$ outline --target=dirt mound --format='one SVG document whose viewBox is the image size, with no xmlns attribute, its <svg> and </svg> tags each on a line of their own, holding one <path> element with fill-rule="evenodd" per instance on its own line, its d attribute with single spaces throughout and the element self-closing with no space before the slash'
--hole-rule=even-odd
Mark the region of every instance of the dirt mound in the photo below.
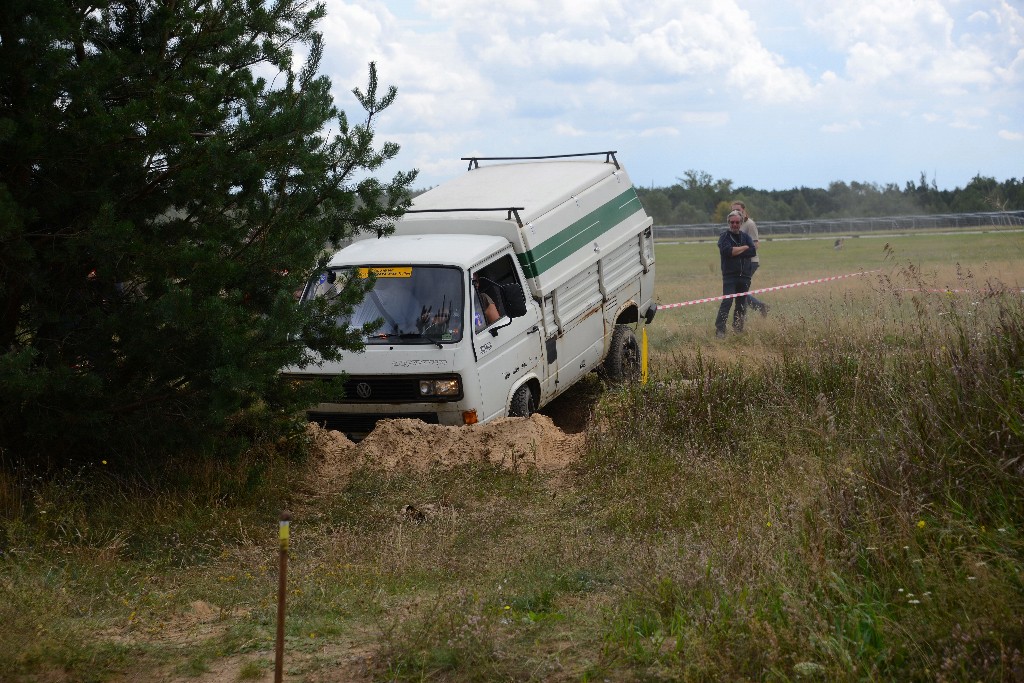
<svg viewBox="0 0 1024 683">
<path fill-rule="evenodd" d="M 313 443 L 314 455 L 319 464 L 315 475 L 321 485 L 327 482 L 343 480 L 356 468 L 366 466 L 389 470 L 407 469 L 417 471 L 477 462 L 490 462 L 513 470 L 531 468 L 546 472 L 560 471 L 581 456 L 585 446 L 585 434 L 566 434 L 545 415 L 535 414 L 528 418 L 500 418 L 489 423 L 461 427 L 433 425 L 410 419 L 383 420 L 360 444 L 355 444 L 339 432 L 325 430 L 311 422 L 307 429 Z"/>
</svg>

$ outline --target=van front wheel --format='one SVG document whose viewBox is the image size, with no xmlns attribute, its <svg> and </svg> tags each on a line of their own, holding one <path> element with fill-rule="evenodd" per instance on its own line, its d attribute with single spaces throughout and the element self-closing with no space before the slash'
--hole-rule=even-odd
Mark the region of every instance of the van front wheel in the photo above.
<svg viewBox="0 0 1024 683">
<path fill-rule="evenodd" d="M 509 416 L 514 417 L 529 417 L 537 410 L 535 398 L 528 384 L 524 384 L 517 389 L 512 398 L 509 412 Z"/>
<path fill-rule="evenodd" d="M 619 383 L 638 380 L 640 373 L 641 367 L 640 348 L 632 329 L 625 325 L 616 325 L 614 330 L 610 348 L 604 362 L 604 368 L 607 378 L 614 383 Z"/>
</svg>

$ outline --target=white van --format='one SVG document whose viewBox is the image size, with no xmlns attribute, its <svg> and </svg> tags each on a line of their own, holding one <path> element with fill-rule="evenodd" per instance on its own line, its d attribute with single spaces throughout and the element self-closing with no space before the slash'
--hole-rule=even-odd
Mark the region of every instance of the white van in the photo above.
<svg viewBox="0 0 1024 683">
<path fill-rule="evenodd" d="M 339 362 L 283 370 L 289 378 L 336 378 L 338 390 L 332 401 L 309 409 L 309 419 L 359 440 L 384 418 L 412 418 L 443 425 L 473 424 L 504 416 L 529 416 L 591 371 L 602 368 L 612 380 L 626 380 L 639 374 L 640 351 L 634 329 L 653 320 L 654 253 L 651 223 L 614 151 L 562 157 L 468 158 L 470 171 L 417 197 L 390 237 L 362 239 L 339 251 L 303 292 L 303 300 L 325 295 L 352 278 L 376 277 L 373 289 L 343 324 L 359 327 L 376 320 L 376 329 L 364 338 L 364 351 L 348 354 Z"/>
</svg>

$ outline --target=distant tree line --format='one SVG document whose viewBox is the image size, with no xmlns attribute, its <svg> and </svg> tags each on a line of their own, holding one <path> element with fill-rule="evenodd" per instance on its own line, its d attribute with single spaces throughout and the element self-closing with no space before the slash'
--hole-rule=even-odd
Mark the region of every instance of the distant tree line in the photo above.
<svg viewBox="0 0 1024 683">
<path fill-rule="evenodd" d="M 689 170 L 670 187 L 637 189 L 641 201 L 656 225 L 682 225 L 724 221 L 732 201 L 739 199 L 745 202 L 752 217 L 759 221 L 772 221 L 952 213 L 1024 210 L 1024 179 L 1011 178 L 1001 183 L 992 177 L 977 175 L 963 188 L 941 190 L 922 173 L 918 182 L 909 181 L 901 188 L 895 183 L 884 184 L 834 181 L 826 189 L 802 187 L 785 190 L 760 190 L 747 186 L 735 187 L 730 179 L 715 179 L 705 171 Z"/>
</svg>

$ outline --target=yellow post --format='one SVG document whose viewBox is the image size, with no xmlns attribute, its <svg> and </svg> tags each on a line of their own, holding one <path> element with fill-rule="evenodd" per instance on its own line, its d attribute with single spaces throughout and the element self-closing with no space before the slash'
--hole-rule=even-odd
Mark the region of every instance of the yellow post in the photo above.
<svg viewBox="0 0 1024 683">
<path fill-rule="evenodd" d="M 646 327 L 645 325 L 642 330 L 641 355 L 641 383 L 645 385 L 648 381 L 648 339 Z"/>
</svg>

